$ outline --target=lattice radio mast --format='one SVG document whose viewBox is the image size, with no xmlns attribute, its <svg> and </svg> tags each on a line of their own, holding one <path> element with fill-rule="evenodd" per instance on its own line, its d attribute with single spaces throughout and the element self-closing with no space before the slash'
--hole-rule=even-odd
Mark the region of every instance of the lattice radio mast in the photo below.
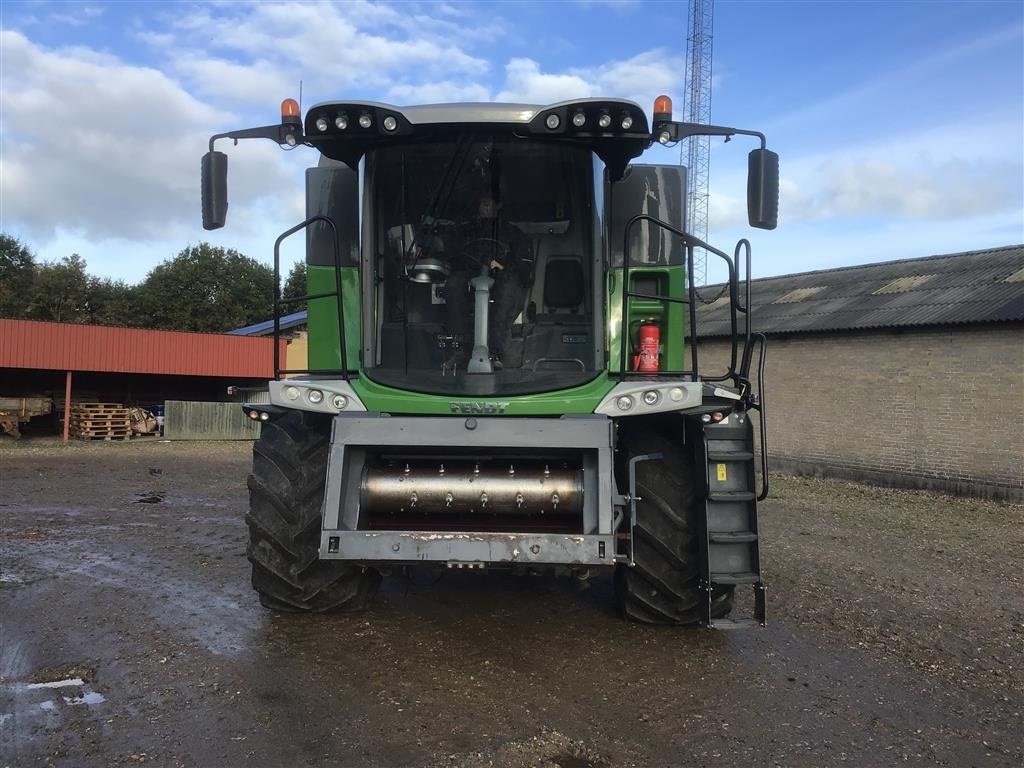
<svg viewBox="0 0 1024 768">
<path fill-rule="evenodd" d="M 682 121 L 709 124 L 711 120 L 712 57 L 714 0 L 690 0 L 685 69 L 686 89 Z M 709 169 L 710 161 L 710 136 L 692 136 L 682 143 L 680 150 L 680 162 L 688 166 L 686 208 L 687 214 L 686 231 L 707 242 L 708 233 Z M 706 253 L 702 248 L 694 252 L 694 278 L 696 286 L 707 284 Z"/>
</svg>

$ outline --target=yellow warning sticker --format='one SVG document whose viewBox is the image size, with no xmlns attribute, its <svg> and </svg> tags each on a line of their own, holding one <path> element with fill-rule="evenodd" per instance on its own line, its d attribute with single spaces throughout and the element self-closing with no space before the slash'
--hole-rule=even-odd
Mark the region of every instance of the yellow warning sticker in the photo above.
<svg viewBox="0 0 1024 768">
<path fill-rule="evenodd" d="M 717 474 L 717 480 L 720 482 L 725 482 L 727 479 L 727 473 L 726 464 L 722 463 L 718 463 L 716 468 Z"/>
</svg>

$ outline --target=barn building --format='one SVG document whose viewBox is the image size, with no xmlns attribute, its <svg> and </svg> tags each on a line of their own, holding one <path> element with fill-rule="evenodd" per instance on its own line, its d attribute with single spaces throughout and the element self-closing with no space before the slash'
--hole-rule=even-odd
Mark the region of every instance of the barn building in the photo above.
<svg viewBox="0 0 1024 768">
<path fill-rule="evenodd" d="M 10 399 L 43 394 L 55 403 L 58 416 L 63 409 L 66 441 L 69 408 L 72 401 L 96 401 L 148 406 L 172 402 L 215 402 L 228 400 L 228 386 L 263 388 L 273 375 L 273 339 L 266 338 L 6 319 L 0 319 L 0 396 Z M 247 426 L 240 407 L 230 411 Z"/>
<path fill-rule="evenodd" d="M 769 447 L 773 468 L 784 471 L 997 498 L 1024 499 L 1024 246 L 1012 246 L 752 280 L 752 320 L 754 329 L 766 333 L 769 339 L 765 382 Z M 729 299 L 724 296 L 697 308 L 701 371 L 725 365 L 729 330 Z M 719 285 L 700 290 L 705 299 L 716 297 Z"/>
</svg>

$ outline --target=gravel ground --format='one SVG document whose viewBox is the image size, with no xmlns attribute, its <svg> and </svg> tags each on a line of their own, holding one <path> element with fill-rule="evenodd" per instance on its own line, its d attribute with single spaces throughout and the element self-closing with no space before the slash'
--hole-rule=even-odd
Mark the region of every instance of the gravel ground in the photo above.
<svg viewBox="0 0 1024 768">
<path fill-rule="evenodd" d="M 250 445 L 146 442 L 58 445 L 46 440 L 0 440 L 0 765 L 341 766 L 519 767 L 920 765 L 1017 766 L 1024 764 L 1024 608 L 1024 507 L 833 482 L 777 477 L 761 515 L 770 622 L 768 629 L 729 633 L 635 626 L 614 616 L 609 575 L 594 578 L 585 589 L 570 579 L 460 573 L 439 579 L 389 577 L 370 612 L 357 616 L 277 616 L 261 609 L 248 583 L 243 516 Z"/>
</svg>

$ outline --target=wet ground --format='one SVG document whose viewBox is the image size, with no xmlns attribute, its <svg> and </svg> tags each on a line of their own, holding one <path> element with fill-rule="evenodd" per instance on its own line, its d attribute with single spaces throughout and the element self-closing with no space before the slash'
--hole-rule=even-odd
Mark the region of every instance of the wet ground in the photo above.
<svg viewBox="0 0 1024 768">
<path fill-rule="evenodd" d="M 1024 507 L 829 482 L 776 478 L 776 495 L 761 511 L 770 627 L 733 633 L 643 627 L 624 623 L 613 613 L 610 578 L 594 578 L 585 589 L 571 579 L 459 573 L 436 580 L 388 578 L 371 611 L 360 616 L 276 616 L 261 609 L 248 583 L 243 516 L 248 444 L 80 443 L 64 448 L 47 441 L 2 441 L 0 451 L 0 765 L 337 766 L 559 766 L 563 768 L 630 766 L 1021 766 L 1024 762 Z"/>
</svg>

